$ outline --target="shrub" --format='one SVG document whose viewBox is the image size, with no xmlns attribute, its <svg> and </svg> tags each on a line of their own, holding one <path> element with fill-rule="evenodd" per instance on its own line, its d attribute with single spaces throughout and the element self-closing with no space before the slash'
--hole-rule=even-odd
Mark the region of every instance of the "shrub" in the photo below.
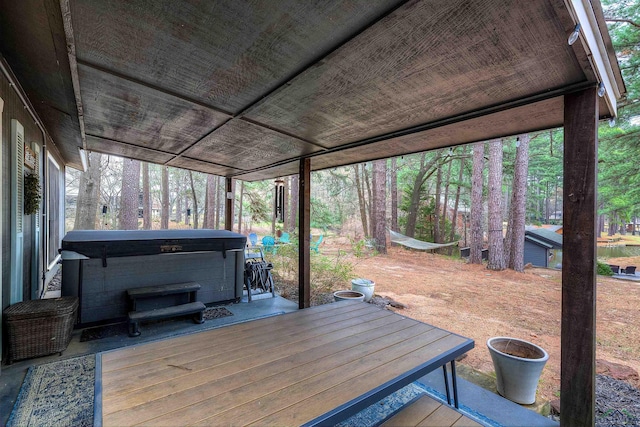
<svg viewBox="0 0 640 427">
<path fill-rule="evenodd" d="M 329 295 L 335 290 L 342 289 L 346 286 L 350 287 L 350 280 L 353 273 L 353 265 L 346 258 L 346 253 L 339 251 L 337 255 L 329 256 L 312 252 L 310 260 L 311 280 L 310 284 L 312 305 L 316 305 L 330 301 Z M 281 296 L 291 299 L 297 299 L 298 273 L 298 256 L 297 245 L 285 245 L 278 248 L 277 254 L 266 254 L 268 261 L 273 263 L 274 267 L 272 271 L 277 287 L 281 288 Z"/>
<path fill-rule="evenodd" d="M 598 275 L 609 276 L 613 276 L 614 274 L 609 265 L 600 261 L 597 261 L 597 273 Z"/>
</svg>

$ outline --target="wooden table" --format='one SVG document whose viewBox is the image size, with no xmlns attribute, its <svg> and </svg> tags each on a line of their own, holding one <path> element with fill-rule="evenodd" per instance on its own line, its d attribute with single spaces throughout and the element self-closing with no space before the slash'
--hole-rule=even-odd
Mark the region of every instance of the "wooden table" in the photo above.
<svg viewBox="0 0 640 427">
<path fill-rule="evenodd" d="M 113 426 L 144 425 L 298 425 L 331 424 L 350 416 L 473 348 L 472 340 L 365 303 L 346 301 L 314 307 L 286 314 L 102 353 L 97 356 L 96 377 L 95 424 Z"/>
</svg>

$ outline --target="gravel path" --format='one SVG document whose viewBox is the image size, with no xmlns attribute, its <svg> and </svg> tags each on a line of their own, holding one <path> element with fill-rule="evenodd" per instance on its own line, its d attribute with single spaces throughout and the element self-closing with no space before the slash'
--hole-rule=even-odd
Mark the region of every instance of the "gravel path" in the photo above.
<svg viewBox="0 0 640 427">
<path fill-rule="evenodd" d="M 640 390 L 635 388 L 625 381 L 617 380 L 611 377 L 603 375 L 596 375 L 596 427 L 623 426 L 640 426 Z"/>
</svg>

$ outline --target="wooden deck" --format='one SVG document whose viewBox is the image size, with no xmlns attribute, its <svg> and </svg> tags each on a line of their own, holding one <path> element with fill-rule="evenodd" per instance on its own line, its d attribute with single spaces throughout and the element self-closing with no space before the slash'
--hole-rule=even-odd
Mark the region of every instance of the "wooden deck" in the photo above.
<svg viewBox="0 0 640 427">
<path fill-rule="evenodd" d="M 307 423 L 332 422 L 345 418 L 473 348 L 472 340 L 364 303 L 342 302 L 315 307 L 287 314 L 99 354 L 96 372 L 96 424 L 120 426 L 137 425 L 299 425 Z"/>
<path fill-rule="evenodd" d="M 447 406 L 425 395 L 419 398 L 383 423 L 380 427 L 391 427 L 400 426 L 407 427 L 414 426 L 427 427 L 431 426 L 436 427 L 482 427 L 482 425 Z"/>
</svg>

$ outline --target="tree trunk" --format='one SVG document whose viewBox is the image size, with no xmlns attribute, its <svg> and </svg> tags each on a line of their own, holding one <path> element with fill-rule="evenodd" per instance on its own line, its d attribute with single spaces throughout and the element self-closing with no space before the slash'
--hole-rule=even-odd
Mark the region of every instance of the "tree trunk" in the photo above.
<svg viewBox="0 0 640 427">
<path fill-rule="evenodd" d="M 355 178 L 355 182 L 358 198 L 361 221 L 365 238 L 370 237 L 369 231 L 369 227 L 367 218 L 367 214 L 366 201 L 365 202 L 363 183 L 360 176 L 360 168 L 362 165 L 357 164 L 353 166 L 354 170 Z"/>
<path fill-rule="evenodd" d="M 473 147 L 473 162 L 472 185 L 471 204 L 470 227 L 470 262 L 474 264 L 482 264 L 483 233 L 482 228 L 483 200 L 483 190 L 484 148 L 484 143 L 476 143 Z"/>
<path fill-rule="evenodd" d="M 101 172 L 101 159 L 102 155 L 99 153 L 89 153 L 89 166 L 86 172 L 80 174 L 79 188 L 78 192 L 76 214 L 74 225 L 74 230 L 94 230 L 96 227 L 96 223 L 100 194 Z"/>
<path fill-rule="evenodd" d="M 189 171 L 189 175 L 191 191 L 193 203 L 193 211 L 192 213 L 193 217 L 194 229 L 198 229 L 199 228 L 198 211 L 198 202 L 194 184 L 193 175 L 192 171 Z"/>
<path fill-rule="evenodd" d="M 238 215 L 238 233 L 242 233 L 242 227 L 243 207 L 244 186 L 244 181 L 241 181 L 240 188 L 239 204 Z"/>
<path fill-rule="evenodd" d="M 418 213 L 421 197 L 421 188 L 424 181 L 427 170 L 424 167 L 424 163 L 426 154 L 423 152 L 421 160 L 421 166 L 414 180 L 414 183 L 412 189 L 410 203 L 408 210 L 405 234 L 409 237 L 414 237 Z"/>
<path fill-rule="evenodd" d="M 290 209 L 290 231 L 294 230 L 297 225 L 297 211 L 299 200 L 299 182 L 298 175 L 291 176 L 291 181 L 290 188 L 291 186 Z"/>
<path fill-rule="evenodd" d="M 221 207 L 220 205 L 224 203 L 225 197 L 225 181 L 220 181 L 225 179 L 222 177 L 216 177 L 216 198 L 214 203 L 215 209 L 215 229 L 220 229 Z"/>
<path fill-rule="evenodd" d="M 162 186 L 161 209 L 161 222 L 160 229 L 169 229 L 169 180 L 168 167 L 164 166 L 162 168 Z"/>
<path fill-rule="evenodd" d="M 433 234 L 433 241 L 436 243 L 441 243 L 440 222 L 442 206 L 441 194 L 442 180 L 442 164 L 437 168 L 436 177 L 435 200 L 434 212 L 432 224 Z"/>
<path fill-rule="evenodd" d="M 450 184 L 451 180 L 452 160 L 451 155 L 449 155 L 447 160 L 448 164 L 448 167 L 445 179 L 445 188 L 442 207 L 441 223 L 440 230 L 440 240 L 436 242 L 444 243 L 446 234 L 446 222 L 448 210 L 449 192 Z"/>
<path fill-rule="evenodd" d="M 142 183 L 143 205 L 143 229 L 148 230 L 152 229 L 152 209 L 150 193 L 149 170 L 149 164 L 146 162 L 142 162 Z"/>
<path fill-rule="evenodd" d="M 466 147 L 463 147 L 462 152 L 460 159 L 459 170 L 454 209 L 452 217 L 452 224 L 448 241 L 450 242 L 454 241 L 457 227 L 458 219 L 458 214 L 459 204 L 461 193 L 462 183 L 464 175 L 464 166 L 466 154 Z M 456 247 L 451 247 L 449 251 L 450 256 L 455 248 Z M 466 224 L 463 224 L 463 227 L 466 227 Z"/>
<path fill-rule="evenodd" d="M 373 161 L 372 185 L 373 189 L 373 199 L 371 205 L 376 207 L 374 208 L 372 218 L 374 232 L 373 236 L 376 243 L 376 250 L 382 254 L 387 254 L 386 239 L 386 166 L 386 159 Z"/>
<path fill-rule="evenodd" d="M 215 176 L 208 174 L 207 176 L 206 189 L 205 214 L 205 227 L 210 229 L 215 228 L 215 214 L 216 206 L 215 208 L 216 194 L 216 186 L 217 180 Z"/>
<path fill-rule="evenodd" d="M 123 172 L 121 198 L 119 216 L 119 229 L 126 230 L 138 230 L 139 198 L 140 176 L 140 162 L 136 160 L 123 159 Z"/>
<path fill-rule="evenodd" d="M 407 216 L 407 222 L 405 234 L 410 237 L 414 237 L 415 235 L 416 224 L 422 193 L 422 188 L 427 179 L 434 173 L 440 160 L 440 155 L 442 150 L 439 150 L 431 161 L 426 162 L 426 153 L 422 153 L 420 161 L 420 168 L 417 173 L 413 184 L 409 208 Z"/>
<path fill-rule="evenodd" d="M 398 199 L 397 176 L 398 178 L 397 169 L 397 158 L 395 157 L 391 159 L 391 178 L 390 182 L 391 202 L 391 224 L 390 228 L 395 231 L 399 231 L 398 226 Z"/>
<path fill-rule="evenodd" d="M 366 189 L 366 193 L 365 202 L 367 205 L 366 211 L 370 213 L 369 218 L 369 226 L 368 235 L 375 238 L 374 219 L 371 215 L 373 211 L 372 205 L 373 201 L 373 197 L 372 193 L 371 182 L 367 166 L 367 162 L 362 165 L 363 174 L 362 179 L 365 185 Z"/>
<path fill-rule="evenodd" d="M 502 204 L 502 142 L 499 138 L 489 142 L 489 168 L 488 191 L 489 210 L 488 219 L 488 236 L 489 252 L 488 269 L 497 271 L 505 269 L 503 225 Z"/>
<path fill-rule="evenodd" d="M 510 241 L 507 239 L 508 250 L 510 257 L 508 267 L 520 272 L 524 272 L 524 242 L 526 218 L 526 197 L 530 138 L 529 134 L 524 134 L 519 137 L 519 143 L 516 150 L 516 160 L 515 162 L 510 215 L 511 219 L 510 226 Z"/>
<path fill-rule="evenodd" d="M 282 211 L 283 230 L 286 231 L 294 228 L 289 223 L 289 217 L 286 215 L 288 207 L 289 199 L 289 176 L 284 179 L 284 183 L 283 192 L 284 190 L 283 199 L 283 207 L 282 205 L 283 213 Z"/>
<path fill-rule="evenodd" d="M 179 224 L 183 222 L 188 223 L 188 219 L 186 217 L 186 213 L 184 208 L 183 210 L 183 198 L 181 197 L 176 197 L 174 203 L 169 202 L 169 213 L 173 212 L 173 208 L 175 205 L 175 221 Z M 185 212 L 185 220 L 183 221 L 183 212 Z M 188 207 L 188 203 L 187 202 L 186 207 Z"/>
</svg>

